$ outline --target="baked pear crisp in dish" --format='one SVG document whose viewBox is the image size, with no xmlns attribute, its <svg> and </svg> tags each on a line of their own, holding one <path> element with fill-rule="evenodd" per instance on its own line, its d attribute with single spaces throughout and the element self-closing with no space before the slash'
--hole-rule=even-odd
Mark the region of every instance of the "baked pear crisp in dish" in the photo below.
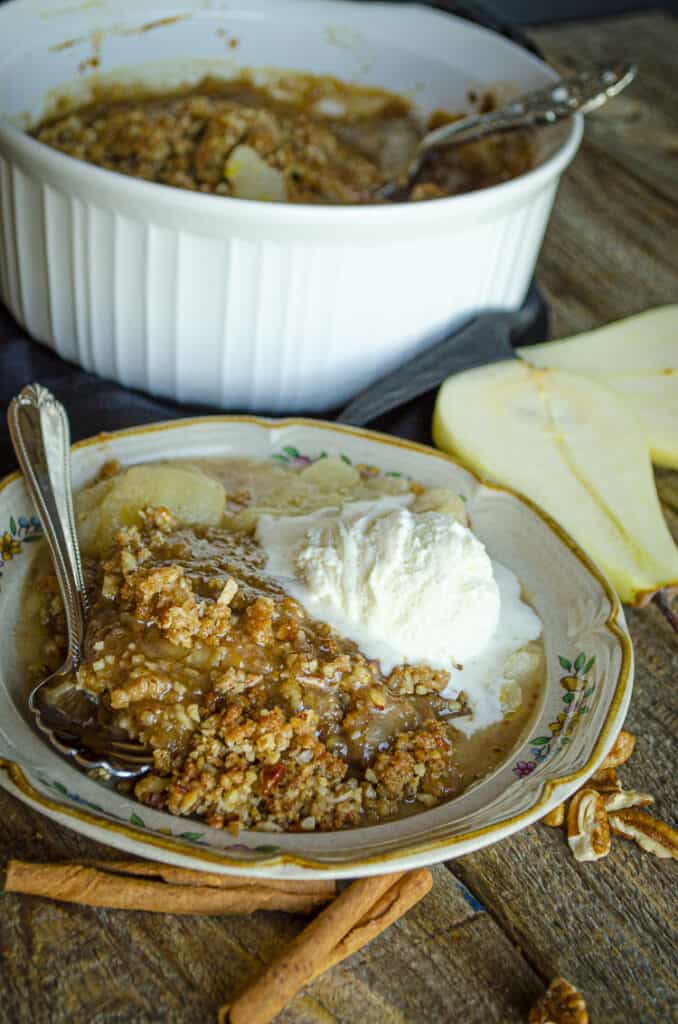
<svg viewBox="0 0 678 1024">
<path fill-rule="evenodd" d="M 53 148 L 96 166 L 156 183 L 222 196 L 265 201 L 314 204 L 359 204 L 383 202 L 377 195 L 380 188 L 407 166 L 423 133 L 462 115 L 437 111 L 422 121 L 405 98 L 386 91 L 351 85 L 330 77 L 285 73 L 269 84 L 258 83 L 256 71 L 230 81 L 207 77 L 192 87 L 164 93 L 101 85 L 91 103 L 46 117 L 33 131 L 35 138 Z M 534 163 L 530 135 L 521 132 L 507 136 L 494 136 L 433 153 L 404 198 L 414 201 L 438 198 L 491 186 L 528 171 Z"/>
</svg>

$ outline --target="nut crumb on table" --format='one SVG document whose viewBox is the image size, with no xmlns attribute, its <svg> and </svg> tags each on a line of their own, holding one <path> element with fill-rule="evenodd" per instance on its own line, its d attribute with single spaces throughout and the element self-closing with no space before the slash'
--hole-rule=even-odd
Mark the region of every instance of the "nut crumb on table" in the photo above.
<svg viewBox="0 0 678 1024">
<path fill-rule="evenodd" d="M 563 978 L 556 978 L 550 984 L 546 992 L 539 998 L 530 1011 L 528 1019 L 529 1024 L 589 1024 L 589 1016 L 584 999 L 574 986 Z"/>
<path fill-rule="evenodd" d="M 599 860 L 607 856 L 611 848 L 611 837 L 616 836 L 632 840 L 642 849 L 661 859 L 678 859 L 678 831 L 666 823 L 654 818 L 644 809 L 655 802 L 651 794 L 623 788 L 616 769 L 629 760 L 635 748 L 636 737 L 626 730 L 621 730 L 611 749 L 596 772 L 565 804 L 558 805 L 540 821 L 551 828 L 565 826 L 569 846 L 576 860 L 582 862 Z"/>
</svg>

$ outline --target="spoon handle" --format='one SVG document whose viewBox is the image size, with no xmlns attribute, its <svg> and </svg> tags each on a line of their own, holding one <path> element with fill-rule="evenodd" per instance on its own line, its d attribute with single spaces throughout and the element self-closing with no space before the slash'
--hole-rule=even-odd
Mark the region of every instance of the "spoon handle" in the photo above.
<svg viewBox="0 0 678 1024">
<path fill-rule="evenodd" d="M 8 423 L 11 440 L 31 498 L 41 521 L 51 553 L 66 615 L 70 659 L 76 668 L 82 649 L 87 611 L 87 596 L 74 519 L 70 471 L 70 431 L 66 411 L 49 390 L 36 383 L 26 387 L 11 401 L 8 412 Z"/>
<path fill-rule="evenodd" d="M 579 112 L 587 113 L 599 107 L 609 98 L 619 94 L 635 77 L 637 69 L 632 63 L 620 62 L 615 64 L 588 70 L 556 82 L 546 88 L 525 94 L 506 104 L 499 109 L 486 114 L 472 114 L 427 134 L 421 142 L 421 149 L 426 152 L 445 145 L 470 141 L 491 133 L 501 132 L 543 124 L 550 124 Z"/>
</svg>

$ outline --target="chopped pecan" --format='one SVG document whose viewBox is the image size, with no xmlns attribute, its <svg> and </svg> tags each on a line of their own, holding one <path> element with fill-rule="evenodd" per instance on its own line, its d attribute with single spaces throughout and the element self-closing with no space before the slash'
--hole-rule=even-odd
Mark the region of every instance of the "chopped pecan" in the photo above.
<svg viewBox="0 0 678 1024">
<path fill-rule="evenodd" d="M 556 978 L 551 983 L 548 989 L 533 1006 L 528 1017 L 529 1024 L 589 1024 L 589 1017 L 585 1001 L 577 989 L 563 978 Z"/>
<path fill-rule="evenodd" d="M 654 818 L 646 812 L 636 807 L 632 807 L 610 815 L 610 826 L 613 833 L 634 840 L 643 849 L 662 859 L 678 858 L 678 832 L 667 824 Z"/>
<path fill-rule="evenodd" d="M 626 791 L 621 789 L 615 792 L 605 793 L 603 795 L 604 802 L 608 815 L 620 811 L 635 807 L 643 807 L 654 803 L 654 797 L 649 794 L 631 790 Z"/>
<path fill-rule="evenodd" d="M 619 792 L 622 787 L 615 768 L 608 768 L 604 769 L 600 769 L 594 774 L 586 785 L 590 788 L 593 788 L 604 794 Z"/>
<path fill-rule="evenodd" d="M 551 827 L 559 827 L 563 825 L 565 818 L 565 804 L 561 803 L 555 807 L 541 819 L 542 824 Z"/>
<path fill-rule="evenodd" d="M 610 849 L 610 831 L 603 798 L 596 790 L 585 788 L 575 794 L 568 806 L 567 827 L 568 843 L 577 861 L 595 861 L 607 855 Z"/>
<path fill-rule="evenodd" d="M 633 752 L 635 745 L 635 736 L 626 730 L 622 730 L 605 758 L 601 764 L 599 770 L 603 770 L 611 768 L 616 768 L 625 763 L 630 757 Z"/>
<path fill-rule="evenodd" d="M 229 577 L 223 587 L 217 599 L 217 604 L 222 605 L 230 605 L 230 604 L 238 589 L 238 585 L 232 577 Z"/>
<path fill-rule="evenodd" d="M 262 788 L 267 794 L 279 782 L 285 773 L 285 763 L 279 760 L 276 764 L 265 766 L 262 771 Z"/>
</svg>

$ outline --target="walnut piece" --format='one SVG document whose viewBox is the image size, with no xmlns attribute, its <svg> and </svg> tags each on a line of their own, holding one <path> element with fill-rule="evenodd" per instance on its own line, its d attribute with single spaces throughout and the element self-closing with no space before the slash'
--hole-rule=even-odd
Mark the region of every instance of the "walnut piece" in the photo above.
<svg viewBox="0 0 678 1024">
<path fill-rule="evenodd" d="M 542 823 L 543 824 L 550 827 L 559 827 L 563 825 L 565 818 L 565 804 L 561 803 L 555 807 L 541 819 Z"/>
<path fill-rule="evenodd" d="M 568 810 L 567 823 L 568 842 L 576 860 L 581 862 L 598 860 L 607 855 L 610 849 L 610 831 L 603 796 L 595 790 L 585 788 L 576 793 L 571 799 Z"/>
<path fill-rule="evenodd" d="M 615 742 L 600 766 L 599 771 L 612 768 L 616 768 L 625 763 L 630 757 L 633 752 L 635 745 L 635 736 L 626 730 L 622 730 L 617 738 Z"/>
<path fill-rule="evenodd" d="M 678 832 L 667 824 L 654 818 L 646 812 L 636 807 L 632 807 L 610 815 L 609 824 L 613 833 L 634 840 L 643 849 L 662 859 L 678 858 Z"/>
<path fill-rule="evenodd" d="M 584 999 L 574 986 L 562 978 L 556 978 L 551 983 L 548 989 L 533 1006 L 528 1017 L 529 1024 L 589 1024 L 589 1016 Z"/>
</svg>

